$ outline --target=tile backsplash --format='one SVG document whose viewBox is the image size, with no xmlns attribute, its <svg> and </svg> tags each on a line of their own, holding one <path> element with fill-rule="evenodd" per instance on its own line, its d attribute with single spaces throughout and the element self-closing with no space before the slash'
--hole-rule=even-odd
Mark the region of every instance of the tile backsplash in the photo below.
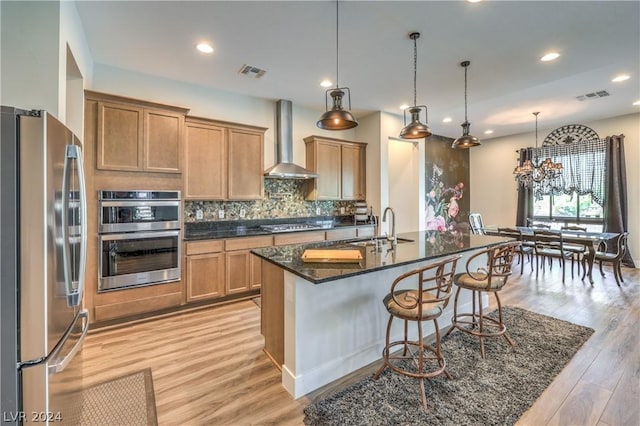
<svg viewBox="0 0 640 426">
<path fill-rule="evenodd" d="M 274 179 L 265 179 L 265 196 L 262 200 L 240 201 L 186 201 L 183 215 L 186 222 L 232 220 L 247 219 L 262 219 L 296 217 L 326 216 L 339 215 L 354 215 L 354 201 L 305 201 L 304 196 L 304 180 Z M 197 219 L 197 210 L 202 210 L 203 215 L 202 219 Z M 218 213 L 224 210 L 224 219 L 220 218 Z"/>
</svg>

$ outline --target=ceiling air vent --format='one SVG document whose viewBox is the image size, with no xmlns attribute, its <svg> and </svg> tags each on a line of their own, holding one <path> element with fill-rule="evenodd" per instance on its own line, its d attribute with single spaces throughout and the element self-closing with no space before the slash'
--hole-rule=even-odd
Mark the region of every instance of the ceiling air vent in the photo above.
<svg viewBox="0 0 640 426">
<path fill-rule="evenodd" d="M 581 95 L 576 97 L 579 101 L 583 101 L 589 99 L 601 98 L 602 97 L 610 96 L 610 94 L 605 90 L 600 90 L 600 91 L 588 93 L 584 95 Z"/>
<path fill-rule="evenodd" d="M 255 78 L 261 78 L 266 72 L 267 71 L 247 64 L 245 64 L 240 68 L 239 73 Z"/>
</svg>

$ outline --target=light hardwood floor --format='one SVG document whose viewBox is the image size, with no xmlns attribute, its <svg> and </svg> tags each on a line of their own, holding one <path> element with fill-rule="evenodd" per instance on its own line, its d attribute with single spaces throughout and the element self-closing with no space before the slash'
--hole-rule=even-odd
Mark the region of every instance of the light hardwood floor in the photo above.
<svg viewBox="0 0 640 426">
<path fill-rule="evenodd" d="M 91 331 L 81 352 L 83 384 L 88 385 L 145 368 L 152 368 L 159 424 L 165 425 L 303 425 L 303 408 L 312 401 L 333 393 L 375 371 L 378 365 L 372 364 L 299 400 L 293 400 L 280 383 L 280 374 L 262 351 L 263 339 L 260 333 L 260 310 L 251 300 L 177 315 L 114 329 Z M 594 270 L 594 286 L 568 277 L 565 284 L 561 283 L 559 266 L 549 269 L 536 280 L 525 265 L 524 275 L 519 275 L 519 268 L 501 294 L 502 305 L 513 305 L 594 328 L 596 332 L 520 420 L 520 425 L 590 425 L 611 426 L 640 424 L 640 351 L 638 325 L 640 321 L 640 269 L 622 269 L 625 282 L 618 288 L 609 267 L 604 278 Z"/>
</svg>

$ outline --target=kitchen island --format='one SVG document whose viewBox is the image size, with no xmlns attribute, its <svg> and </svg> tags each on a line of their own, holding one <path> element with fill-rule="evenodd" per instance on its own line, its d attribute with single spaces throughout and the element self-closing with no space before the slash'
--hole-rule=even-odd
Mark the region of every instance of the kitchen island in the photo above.
<svg viewBox="0 0 640 426">
<path fill-rule="evenodd" d="M 376 245 L 373 240 L 344 241 L 289 245 L 251 250 L 262 259 L 261 330 L 265 340 L 265 352 L 281 370 L 283 385 L 295 399 L 381 358 L 388 315 L 382 301 L 395 278 L 404 273 L 446 256 L 457 254 L 462 256 L 458 264 L 458 272 L 463 270 L 468 258 L 482 249 L 511 239 L 502 237 L 478 235 L 457 232 L 441 232 L 428 231 L 399 234 L 397 245 L 392 246 L 385 241 Z M 335 261 L 303 262 L 302 257 L 305 250 L 360 251 L 361 261 L 340 263 Z M 441 316 L 440 328 L 448 328 L 452 314 L 453 301 Z M 464 309 L 471 303 L 471 296 L 462 291 L 458 307 Z M 397 340 L 402 332 L 401 322 L 395 322 L 392 331 L 392 340 Z M 432 323 L 424 323 L 425 336 L 434 332 Z M 482 260 L 478 259 L 479 263 L 472 266 L 474 270 L 481 265 Z M 415 331 L 410 325 L 410 333 Z"/>
</svg>

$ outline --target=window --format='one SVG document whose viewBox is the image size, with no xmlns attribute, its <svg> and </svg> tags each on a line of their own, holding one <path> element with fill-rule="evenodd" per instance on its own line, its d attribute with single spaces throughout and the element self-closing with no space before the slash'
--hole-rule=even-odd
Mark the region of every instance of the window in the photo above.
<svg viewBox="0 0 640 426">
<path fill-rule="evenodd" d="M 543 195 L 540 200 L 534 199 L 532 220 L 538 223 L 549 223 L 554 228 L 558 229 L 563 226 L 576 225 L 581 225 L 586 227 L 590 231 L 601 232 L 603 228 L 603 208 L 598 203 L 594 202 L 591 194 L 583 195 L 577 195 L 575 192 L 570 195 L 563 194 L 555 195 Z"/>
<path fill-rule="evenodd" d="M 602 231 L 604 223 L 603 210 L 605 191 L 605 156 L 606 140 L 594 140 L 573 144 L 550 146 L 541 148 L 534 155 L 541 158 L 550 157 L 553 161 L 562 163 L 564 168 L 562 173 L 561 184 L 553 187 L 546 185 L 534 184 L 534 188 L 532 200 L 533 209 L 529 214 L 530 221 L 547 223 L 558 230 L 561 226 L 578 225 L 587 227 L 591 231 Z"/>
</svg>

